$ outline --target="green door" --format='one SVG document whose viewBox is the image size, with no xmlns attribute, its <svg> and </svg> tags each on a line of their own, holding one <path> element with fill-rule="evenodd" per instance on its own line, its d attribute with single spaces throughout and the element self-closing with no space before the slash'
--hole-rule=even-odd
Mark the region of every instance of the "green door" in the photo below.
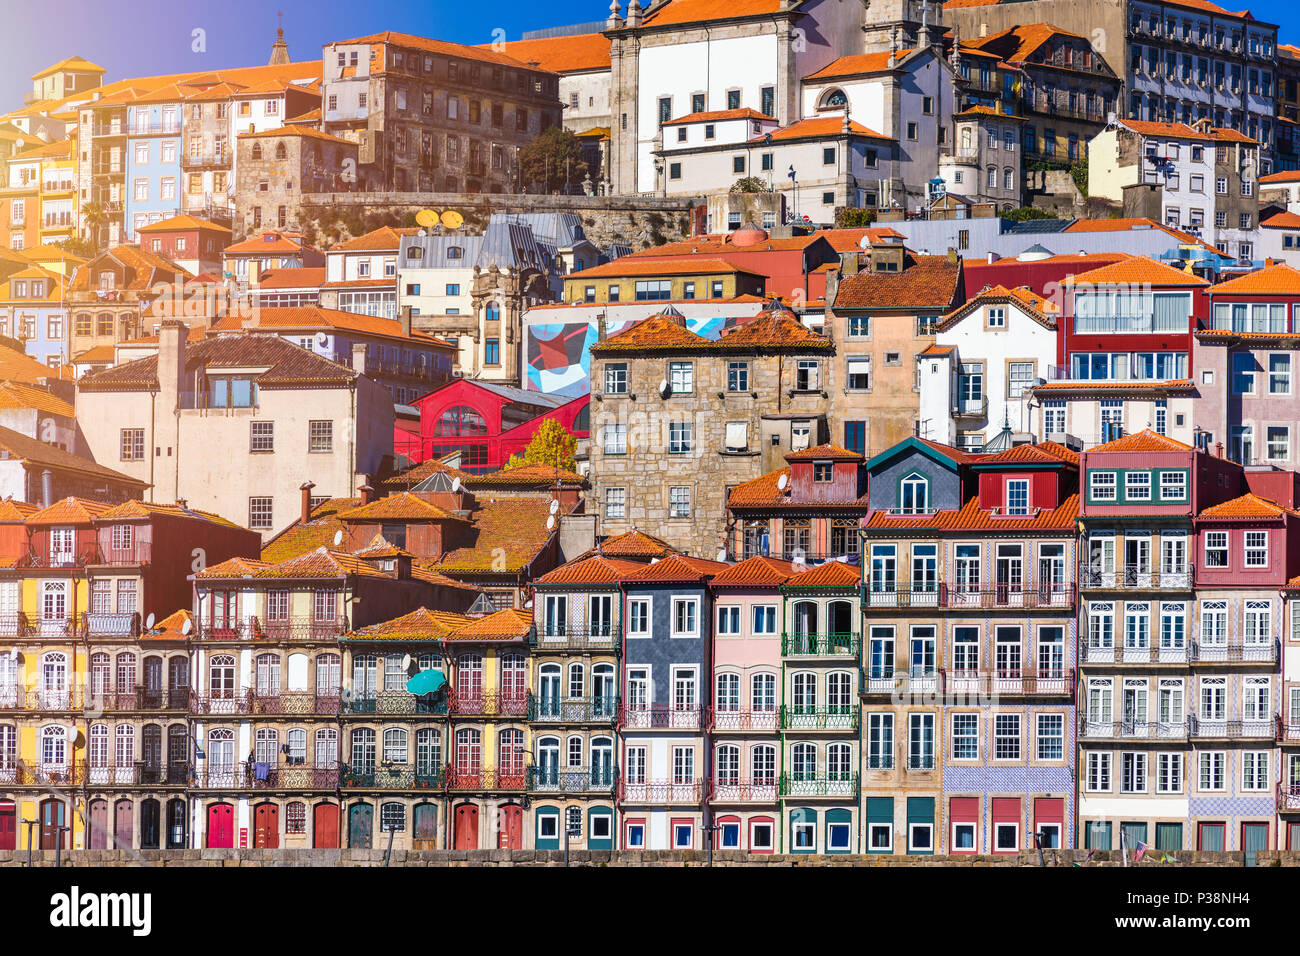
<svg viewBox="0 0 1300 956">
<path fill-rule="evenodd" d="M 1110 850 L 1112 846 L 1112 824 L 1108 821 L 1090 821 L 1086 823 L 1085 838 L 1085 848 L 1096 850 Z"/>
<path fill-rule="evenodd" d="M 1181 823 L 1156 823 L 1156 850 L 1183 850 L 1183 827 Z"/>
<path fill-rule="evenodd" d="M 1146 823 L 1130 822 L 1125 822 L 1121 824 L 1124 840 L 1124 848 L 1130 856 L 1146 844 L 1147 832 L 1147 827 Z"/>
<path fill-rule="evenodd" d="M 557 850 L 561 848 L 560 835 L 560 813 L 557 807 L 542 807 L 537 809 L 535 819 L 536 830 L 535 843 L 535 849 L 542 850 Z"/>
<path fill-rule="evenodd" d="M 1242 844 L 1245 855 L 1246 866 L 1256 866 L 1256 855 L 1259 850 L 1268 850 L 1269 834 L 1269 825 L 1265 823 L 1243 823 Z"/>
</svg>

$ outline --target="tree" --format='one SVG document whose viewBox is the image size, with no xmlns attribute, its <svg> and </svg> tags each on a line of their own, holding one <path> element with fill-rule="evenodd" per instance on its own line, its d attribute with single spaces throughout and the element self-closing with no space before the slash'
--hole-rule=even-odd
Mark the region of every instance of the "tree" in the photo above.
<svg viewBox="0 0 1300 956">
<path fill-rule="evenodd" d="M 867 208 L 842 207 L 835 210 L 836 228 L 865 228 L 870 226 L 875 218 L 875 211 Z"/>
<path fill-rule="evenodd" d="M 91 202 L 82 206 L 81 210 L 86 224 L 86 239 L 98 248 L 100 247 L 102 231 L 109 223 L 110 215 L 105 205 L 97 202 Z"/>
<path fill-rule="evenodd" d="M 548 193 L 569 186 L 579 186 L 587 176 L 588 166 L 582 157 L 582 145 L 572 132 L 561 127 L 551 126 L 520 150 L 519 161 L 522 185 L 542 184 L 544 192 Z"/>
<path fill-rule="evenodd" d="M 1046 219 L 1056 218 L 1052 213 L 1035 207 L 1029 206 L 1007 211 L 1000 213 L 1001 218 L 1016 222 L 1021 222 L 1029 220 Z"/>
<path fill-rule="evenodd" d="M 502 470 L 506 470 L 527 464 L 540 464 L 552 466 L 572 472 L 576 467 L 576 438 L 558 422 L 552 419 L 546 419 L 541 425 L 521 456 L 513 454 Z"/>
<path fill-rule="evenodd" d="M 730 193 L 759 193 L 768 191 L 768 185 L 761 178 L 753 176 L 749 176 L 737 180 L 730 189 Z"/>
</svg>

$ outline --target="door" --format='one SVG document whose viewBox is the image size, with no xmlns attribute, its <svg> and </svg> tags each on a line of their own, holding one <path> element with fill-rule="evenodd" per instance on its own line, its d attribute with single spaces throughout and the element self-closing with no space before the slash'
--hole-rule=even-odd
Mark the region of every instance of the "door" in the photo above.
<svg viewBox="0 0 1300 956">
<path fill-rule="evenodd" d="M 1247 866 L 1256 866 L 1256 853 L 1261 850 L 1267 850 L 1269 841 L 1269 825 L 1265 823 L 1243 823 L 1242 846 L 1245 853 L 1245 862 Z"/>
<path fill-rule="evenodd" d="M 140 849 L 160 849 L 160 840 L 161 806 L 158 800 L 151 798 L 147 798 L 140 803 Z"/>
<path fill-rule="evenodd" d="M 108 849 L 108 821 L 109 809 L 107 800 L 94 800 L 89 807 L 89 820 L 88 849 Z"/>
<path fill-rule="evenodd" d="M 186 847 L 186 829 L 187 813 L 186 800 L 177 797 L 170 800 L 167 805 L 167 849 L 182 849 Z"/>
<path fill-rule="evenodd" d="M 437 806 L 429 803 L 423 803 L 415 806 L 414 811 L 414 841 L 413 848 L 419 850 L 428 850 L 436 848 L 437 827 Z"/>
<path fill-rule="evenodd" d="M 478 806 L 471 804 L 461 804 L 455 808 L 455 849 L 478 849 Z"/>
<path fill-rule="evenodd" d="M 318 848 L 339 848 L 339 805 L 327 802 L 323 802 L 315 805 L 313 812 L 313 847 Z"/>
<path fill-rule="evenodd" d="M 208 808 L 207 844 L 208 848 L 233 848 L 233 806 L 225 803 L 217 803 Z"/>
<path fill-rule="evenodd" d="M 65 805 L 61 800 L 53 799 L 47 799 L 40 804 L 40 849 L 55 849 L 66 842 L 63 836 L 62 828 L 66 826 Z"/>
<path fill-rule="evenodd" d="M 115 804 L 114 823 L 114 848 L 124 849 L 133 847 L 134 804 L 129 800 L 120 800 Z"/>
<path fill-rule="evenodd" d="M 0 802 L 0 850 L 15 850 L 17 846 L 16 819 L 16 810 L 14 802 Z"/>
<path fill-rule="evenodd" d="M 358 803 L 351 806 L 349 813 L 349 847 L 368 849 L 372 847 L 373 828 L 373 809 L 370 805 Z"/>
<path fill-rule="evenodd" d="M 141 755 L 143 763 L 142 774 L 142 782 L 146 784 L 156 784 L 162 780 L 162 726 L 155 724 L 147 724 L 143 729 L 141 736 L 142 740 Z"/>
<path fill-rule="evenodd" d="M 278 825 L 278 805 L 271 803 L 262 803 L 255 808 L 254 821 L 255 826 L 254 835 L 254 848 L 278 848 L 279 844 L 278 839 L 279 832 Z"/>
<path fill-rule="evenodd" d="M 506 804 L 499 809 L 499 826 L 498 849 L 522 849 L 522 806 L 515 804 Z"/>
<path fill-rule="evenodd" d="M 161 657 L 151 656 L 145 658 L 143 671 L 144 685 L 144 706 L 151 709 L 163 707 L 165 703 L 163 689 L 163 661 Z"/>
</svg>

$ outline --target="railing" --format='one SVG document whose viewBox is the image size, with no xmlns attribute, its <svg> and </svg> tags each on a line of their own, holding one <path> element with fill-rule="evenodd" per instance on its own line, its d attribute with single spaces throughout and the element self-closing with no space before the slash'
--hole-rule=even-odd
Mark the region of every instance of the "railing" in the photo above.
<svg viewBox="0 0 1300 956">
<path fill-rule="evenodd" d="M 636 709 L 622 705 L 619 712 L 619 724 L 622 728 L 636 730 L 655 730 L 666 729 L 697 730 L 703 727 L 701 710 L 697 708 L 689 709 L 680 709 L 664 707 L 656 707 Z"/>
<path fill-rule="evenodd" d="M 1300 812 L 1300 784 L 1280 783 L 1277 788 L 1277 812 L 1282 813 L 1291 813 Z"/>
<path fill-rule="evenodd" d="M 203 641 L 268 640 L 294 641 L 315 640 L 330 640 L 340 637 L 349 630 L 347 618 L 323 619 L 300 617 L 264 621 L 256 617 L 250 617 L 246 620 L 224 624 L 200 623 L 192 632 L 192 639 Z"/>
<path fill-rule="evenodd" d="M 341 695 L 336 689 L 333 693 L 318 694 L 307 691 L 298 691 L 252 692 L 251 712 L 261 714 L 306 715 L 336 715 L 340 713 Z"/>
<path fill-rule="evenodd" d="M 142 135 L 158 133 L 174 134 L 181 132 L 181 122 L 178 118 L 165 121 L 136 122 L 125 125 L 129 135 Z"/>
<path fill-rule="evenodd" d="M 196 155 L 187 151 L 182 153 L 180 160 L 181 168 L 192 168 L 210 166 L 226 166 L 230 164 L 233 153 L 229 151 L 204 150 Z"/>
<path fill-rule="evenodd" d="M 1195 739 L 1234 739 L 1275 740 L 1277 731 L 1277 722 L 1275 716 L 1252 720 L 1236 719 L 1206 719 L 1193 714 L 1188 716 L 1189 729 L 1188 736 Z"/>
<path fill-rule="evenodd" d="M 92 688 L 84 693 L 84 705 L 87 710 L 95 709 L 107 712 L 124 711 L 189 710 L 190 704 L 190 688 L 181 686 L 170 688 L 145 688 L 137 685 L 131 692 Z"/>
<path fill-rule="evenodd" d="M 859 708 L 848 706 L 841 708 L 804 708 L 783 705 L 781 709 L 781 729 L 841 731 L 856 730 L 858 725 Z"/>
<path fill-rule="evenodd" d="M 472 694 L 466 693 L 462 694 L 453 689 L 447 695 L 447 709 L 449 713 L 457 715 L 506 716 L 526 717 L 529 713 L 529 700 L 526 692 L 506 693 L 495 691 L 481 692 Z"/>
<path fill-rule="evenodd" d="M 780 796 L 785 797 L 849 797 L 856 798 L 858 794 L 858 773 L 853 773 L 836 776 L 825 775 L 808 777 L 787 772 L 780 776 Z"/>
<path fill-rule="evenodd" d="M 526 776 L 524 769 L 499 771 L 491 768 L 481 769 L 476 771 L 456 769 L 450 766 L 447 770 L 447 785 L 449 790 L 467 790 L 471 791 L 494 790 L 523 791 L 526 786 Z"/>
<path fill-rule="evenodd" d="M 39 546 L 29 546 L 25 555 L 19 558 L 18 566 L 36 568 L 83 568 L 92 563 L 98 551 L 97 547 L 91 546 L 76 550 L 53 548 L 46 544 Z"/>
<path fill-rule="evenodd" d="M 711 710 L 710 730 L 717 733 L 730 732 L 776 732 L 779 725 L 779 714 L 777 710 L 755 711 L 725 710 L 715 707 Z"/>
<path fill-rule="evenodd" d="M 587 650 L 616 652 L 621 646 L 622 633 L 620 628 L 610 627 L 566 629 L 562 632 L 557 632 L 538 630 L 530 633 L 529 641 L 532 652 L 559 652 L 575 650 Z"/>
<path fill-rule="evenodd" d="M 8 687 L 0 689 L 0 708 L 36 711 L 51 711 L 64 712 L 82 709 L 84 701 L 89 697 L 84 687 L 77 685 L 71 685 L 60 689 Z"/>
<path fill-rule="evenodd" d="M 528 704 L 528 717 L 529 721 L 566 723 L 573 722 L 588 722 L 611 723 L 618 717 L 618 698 L 612 697 L 560 698 L 540 696 L 530 696 Z"/>
<path fill-rule="evenodd" d="M 145 541 L 136 541 L 130 546 L 121 548 L 96 546 L 88 549 L 85 555 L 85 559 L 88 564 L 96 566 L 131 566 L 150 563 L 151 559 L 151 542 Z"/>
<path fill-rule="evenodd" d="M 955 670 L 944 672 L 942 681 L 944 692 L 951 695 L 971 694 L 1012 696 L 1072 696 L 1074 687 L 1074 669 L 1037 670 L 1031 669 L 993 669 L 989 670 Z"/>
<path fill-rule="evenodd" d="M 14 761 L 0 766 L 0 785 L 47 787 L 80 785 L 84 782 L 86 768 L 84 763 L 80 762 L 60 764 L 27 764 Z"/>
<path fill-rule="evenodd" d="M 703 785 L 702 781 L 696 780 L 689 782 L 655 781 L 631 782 L 620 780 L 618 787 L 618 799 L 620 803 L 664 805 L 698 805 L 701 800 Z"/>
<path fill-rule="evenodd" d="M 919 696 L 939 694 L 942 690 L 942 673 L 937 670 L 919 668 L 913 671 L 903 670 L 896 671 L 892 668 L 868 668 L 865 678 L 862 692 L 863 696 Z"/>
<path fill-rule="evenodd" d="M 1192 588 L 1193 576 L 1191 568 L 1163 569 L 1140 565 L 1130 565 L 1120 569 L 1108 571 L 1090 569 L 1085 565 L 1081 565 L 1079 571 L 1080 586 L 1085 588 L 1130 590 L 1157 589 L 1186 590 Z"/>
<path fill-rule="evenodd" d="M 164 764 L 147 764 L 141 760 L 122 766 L 112 764 L 98 765 L 91 763 L 85 767 L 84 780 L 87 786 L 102 787 L 147 786 L 188 786 L 192 777 L 190 764 L 183 762 Z"/>
<path fill-rule="evenodd" d="M 711 784 L 709 796 L 710 802 L 731 804 L 752 803 L 774 804 L 778 797 L 778 780 L 774 777 L 748 780 L 734 779 L 714 779 Z"/>
<path fill-rule="evenodd" d="M 832 633 L 782 634 L 782 654 L 787 657 L 804 656 L 857 656 L 860 648 L 860 635 L 852 632 L 830 632 Z"/>
<path fill-rule="evenodd" d="M 1194 640 L 1191 645 L 1191 660 L 1198 663 L 1278 663 L 1280 650 L 1278 641 L 1247 644 L 1206 644 Z"/>
<path fill-rule="evenodd" d="M 6 614 L 0 615 L 0 637 L 24 637 L 30 633 L 31 626 L 27 617 L 23 612 L 12 614 Z"/>
<path fill-rule="evenodd" d="M 1173 646 L 1150 645 L 1136 646 L 1097 646 L 1087 643 L 1080 648 L 1084 663 L 1182 664 L 1188 662 L 1188 649 L 1185 645 Z"/>
<path fill-rule="evenodd" d="M 988 401 L 986 397 L 979 399 L 959 399 L 954 402 L 952 411 L 955 418 L 983 418 L 987 416 Z"/>
<path fill-rule="evenodd" d="M 138 612 L 83 612 L 81 618 L 81 631 L 89 638 L 103 637 L 116 638 L 139 637 L 141 632 L 141 620 Z"/>
<path fill-rule="evenodd" d="M 864 603 L 870 607 L 927 607 L 995 609 L 1050 608 L 1068 609 L 1074 606 L 1076 590 L 1074 583 L 1045 583 L 1037 585 L 1005 584 L 984 588 L 975 583 L 951 585 L 945 582 L 937 582 L 930 586 L 910 588 L 877 588 L 869 582 L 864 591 Z"/>
<path fill-rule="evenodd" d="M 1164 721 L 1151 721 L 1125 720 L 1097 721 L 1089 719 L 1086 714 L 1079 714 L 1078 733 L 1081 739 L 1176 740 L 1186 739 L 1189 735 L 1190 720 Z"/>
<path fill-rule="evenodd" d="M 1276 738 L 1279 743 L 1287 744 L 1300 743 L 1300 723 L 1292 722 L 1286 722 L 1279 714 L 1276 719 Z"/>
<path fill-rule="evenodd" d="M 340 713 L 344 715 L 393 714 L 416 714 L 445 715 L 448 711 L 448 695 L 415 695 L 405 691 L 377 691 L 368 695 L 354 696 L 345 693 L 341 699 Z"/>
<path fill-rule="evenodd" d="M 345 764 L 337 774 L 339 785 L 343 788 L 357 788 L 391 790 L 441 790 L 446 788 L 447 779 L 443 768 L 434 769 L 408 765 L 370 765 L 359 767 L 351 767 Z"/>
<path fill-rule="evenodd" d="M 338 766 L 315 766 L 291 764 L 281 765 L 268 762 L 242 761 L 234 764 L 204 765 L 195 770 L 191 786 L 197 789 L 280 790 L 333 790 L 339 786 L 340 770 Z"/>
<path fill-rule="evenodd" d="M 229 695 L 205 695 L 195 694 L 191 696 L 190 711 L 192 715 L 245 715 L 252 712 L 253 698 L 250 691 L 246 690 Z"/>
<path fill-rule="evenodd" d="M 529 767 L 527 775 L 527 789 L 532 792 L 547 793 L 613 793 L 618 774 L 617 768 L 609 765 L 598 765 L 590 767 L 566 767 L 538 766 Z"/>
</svg>

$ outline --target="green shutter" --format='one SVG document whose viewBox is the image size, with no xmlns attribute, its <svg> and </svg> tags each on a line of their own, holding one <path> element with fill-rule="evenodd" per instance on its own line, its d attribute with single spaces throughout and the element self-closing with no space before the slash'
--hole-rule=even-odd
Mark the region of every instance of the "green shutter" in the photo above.
<svg viewBox="0 0 1300 956">
<path fill-rule="evenodd" d="M 937 834 L 934 825 L 934 798 L 924 797 L 908 797 L 907 802 L 907 825 L 908 853 L 912 855 L 930 855 L 934 853 Z M 929 848 L 913 848 L 913 824 L 929 824 L 930 844 Z"/>
<path fill-rule="evenodd" d="M 1179 823 L 1156 823 L 1156 850 L 1183 850 L 1183 825 Z"/>
</svg>

